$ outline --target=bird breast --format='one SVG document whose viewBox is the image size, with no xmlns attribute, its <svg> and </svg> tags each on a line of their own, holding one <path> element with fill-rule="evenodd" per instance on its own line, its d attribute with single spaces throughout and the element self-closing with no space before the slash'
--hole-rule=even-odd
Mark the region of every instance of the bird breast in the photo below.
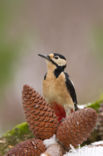
<svg viewBox="0 0 103 156">
<path fill-rule="evenodd" d="M 58 78 L 54 77 L 56 76 L 50 73 L 51 74 L 47 74 L 46 78 L 47 79 L 43 81 L 43 95 L 48 103 L 56 102 L 62 105 L 69 104 L 68 106 L 72 107 L 73 109 L 74 105 L 72 99 L 67 89 L 65 81 L 65 75 L 63 73 L 63 71 L 59 76 Z"/>
</svg>

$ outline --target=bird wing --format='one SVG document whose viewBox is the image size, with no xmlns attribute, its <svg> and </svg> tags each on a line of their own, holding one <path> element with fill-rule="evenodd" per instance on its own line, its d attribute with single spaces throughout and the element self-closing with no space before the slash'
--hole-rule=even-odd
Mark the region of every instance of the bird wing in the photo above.
<svg viewBox="0 0 103 156">
<path fill-rule="evenodd" d="M 44 76 L 44 80 L 46 80 L 47 72 Z"/>
<path fill-rule="evenodd" d="M 77 98 L 76 94 L 75 89 L 71 80 L 69 79 L 69 75 L 68 74 L 64 72 L 66 81 L 66 85 L 67 89 L 71 96 L 74 103 L 75 109 L 76 111 L 78 109 L 77 104 Z"/>
</svg>

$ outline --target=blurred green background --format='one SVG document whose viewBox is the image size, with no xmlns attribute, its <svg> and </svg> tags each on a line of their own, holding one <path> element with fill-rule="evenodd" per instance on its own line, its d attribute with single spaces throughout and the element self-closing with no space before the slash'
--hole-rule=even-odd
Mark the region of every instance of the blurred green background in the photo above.
<svg viewBox="0 0 103 156">
<path fill-rule="evenodd" d="M 46 66 L 44 62 L 36 55 L 39 53 L 43 53 L 47 54 L 52 51 L 63 54 L 67 58 L 68 62 L 68 66 L 66 71 L 70 74 L 71 77 L 74 82 L 77 93 L 79 103 L 87 103 L 96 100 L 103 91 L 103 27 L 103 0 L 88 0 L 84 1 L 80 0 L 76 1 L 77 0 L 43 0 L 45 1 L 37 0 L 8 0 L 0 0 L 0 135 L 18 123 L 20 123 L 25 120 L 22 105 L 22 101 L 21 96 L 22 88 L 25 83 L 30 85 L 42 94 L 42 86 L 41 86 L 44 73 L 46 72 Z"/>
</svg>

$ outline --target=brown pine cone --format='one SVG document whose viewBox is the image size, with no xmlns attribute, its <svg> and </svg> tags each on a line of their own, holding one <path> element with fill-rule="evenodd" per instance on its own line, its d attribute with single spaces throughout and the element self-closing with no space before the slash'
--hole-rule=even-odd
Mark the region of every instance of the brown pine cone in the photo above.
<svg viewBox="0 0 103 156">
<path fill-rule="evenodd" d="M 59 141 L 62 145 L 65 145 L 63 146 L 67 149 L 69 149 L 71 144 L 72 145 L 75 147 L 80 144 L 88 138 L 96 123 L 97 117 L 96 111 L 90 108 L 84 108 L 86 109 L 82 109 L 72 113 L 59 125 L 57 132 L 57 134 L 56 134 Z"/>
<path fill-rule="evenodd" d="M 35 90 L 27 85 L 24 85 L 23 90 L 23 95 L 22 93 L 23 101 L 24 110 L 26 118 L 26 119 L 28 123 L 30 128 L 35 136 L 40 139 L 45 139 L 50 138 L 54 133 L 55 135 L 58 125 L 58 121 L 56 116 L 54 112 L 50 106 L 46 103 L 45 99 L 38 94 Z"/>
<path fill-rule="evenodd" d="M 46 150 L 45 145 L 44 145 L 42 140 L 36 139 L 32 138 L 34 139 L 30 139 L 23 142 L 19 144 L 18 144 L 7 153 L 6 156 L 40 156 L 40 154 L 44 152 Z"/>
<path fill-rule="evenodd" d="M 96 128 L 98 135 L 101 140 L 103 140 L 103 104 L 101 104 L 100 107 L 98 114 L 97 127 Z"/>
</svg>

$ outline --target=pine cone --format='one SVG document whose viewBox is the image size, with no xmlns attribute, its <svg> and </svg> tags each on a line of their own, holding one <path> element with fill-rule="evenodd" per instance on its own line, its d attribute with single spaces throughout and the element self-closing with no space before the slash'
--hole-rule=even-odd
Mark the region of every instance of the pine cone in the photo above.
<svg viewBox="0 0 103 156">
<path fill-rule="evenodd" d="M 44 152 L 46 150 L 45 146 L 42 141 L 43 140 L 36 139 L 32 138 L 34 139 L 30 139 L 23 142 L 19 144 L 18 144 L 7 153 L 6 156 L 40 156 L 40 154 Z"/>
<path fill-rule="evenodd" d="M 57 132 L 57 137 L 59 141 L 62 145 L 64 145 L 65 148 L 68 149 L 70 148 L 70 145 L 74 145 L 72 146 L 77 147 L 77 145 L 83 143 L 83 141 L 84 141 L 88 138 L 96 123 L 97 116 L 96 111 L 90 108 L 84 108 L 86 109 L 79 110 L 70 114 L 59 126 Z"/>
<path fill-rule="evenodd" d="M 58 125 L 58 123 L 57 118 L 51 107 L 46 102 L 43 97 L 42 97 L 32 88 L 27 85 L 24 85 L 23 90 L 23 102 L 24 110 L 27 122 L 28 122 L 30 128 L 35 136 L 40 139 L 45 139 L 50 138 L 54 133 L 55 135 Z"/>
<path fill-rule="evenodd" d="M 98 114 L 97 126 L 96 130 L 97 128 L 98 135 L 101 140 L 103 140 L 103 104 L 101 104 Z"/>
</svg>

